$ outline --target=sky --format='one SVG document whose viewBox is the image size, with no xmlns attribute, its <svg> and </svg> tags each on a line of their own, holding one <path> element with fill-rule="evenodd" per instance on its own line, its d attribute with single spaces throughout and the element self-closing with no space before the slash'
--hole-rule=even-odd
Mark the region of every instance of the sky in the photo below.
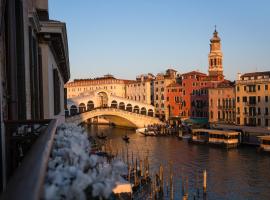
<svg viewBox="0 0 270 200">
<path fill-rule="evenodd" d="M 68 35 L 71 76 L 71 80 L 77 78 L 91 78 L 111 74 L 118 78 L 133 79 L 140 74 L 151 73 L 156 74 L 164 71 L 168 68 L 173 68 L 182 73 L 195 70 L 207 73 L 208 67 L 208 57 L 210 40 L 216 24 L 222 44 L 224 75 L 228 80 L 235 80 L 238 73 L 243 73 L 255 71 L 270 71 L 270 0 L 226 0 L 222 1 L 212 0 L 49 0 L 49 12 L 50 18 L 66 22 Z"/>
</svg>

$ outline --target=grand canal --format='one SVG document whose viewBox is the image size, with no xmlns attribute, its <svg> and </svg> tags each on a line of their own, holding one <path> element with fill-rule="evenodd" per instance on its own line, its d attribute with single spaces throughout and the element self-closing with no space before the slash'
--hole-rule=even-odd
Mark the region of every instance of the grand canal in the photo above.
<svg viewBox="0 0 270 200">
<path fill-rule="evenodd" d="M 207 171 L 207 199 L 216 199 L 223 200 L 232 199 L 239 200 L 256 199 L 265 200 L 270 199 L 270 156 L 257 153 L 255 148 L 243 147 L 231 150 L 227 150 L 200 145 L 195 145 L 189 144 L 185 141 L 180 141 L 174 137 L 145 137 L 133 130 L 129 130 L 99 125 L 100 126 L 91 126 L 88 130 L 89 134 L 104 132 L 112 142 L 114 148 L 121 149 L 128 149 L 129 153 L 133 152 L 138 157 L 149 156 L 150 166 L 151 171 L 157 171 L 161 163 L 167 169 L 169 161 L 173 164 L 174 195 L 174 199 L 181 199 L 181 176 L 188 177 L 188 187 L 189 199 L 193 199 L 193 196 L 196 192 L 196 183 L 199 182 L 196 174 L 201 174 L 205 168 Z M 131 142 L 127 144 L 121 139 L 124 134 L 128 134 Z M 202 188 L 202 182 L 200 181 L 200 188 Z"/>
</svg>

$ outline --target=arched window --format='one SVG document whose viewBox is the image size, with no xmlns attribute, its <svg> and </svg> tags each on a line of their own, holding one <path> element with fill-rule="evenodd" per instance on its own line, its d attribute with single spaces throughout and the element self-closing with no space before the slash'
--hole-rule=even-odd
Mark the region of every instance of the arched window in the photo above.
<svg viewBox="0 0 270 200">
<path fill-rule="evenodd" d="M 132 105 L 131 104 L 127 104 L 126 109 L 127 111 L 132 112 Z"/>
<path fill-rule="evenodd" d="M 154 117 L 153 116 L 153 111 L 154 110 L 150 109 L 148 111 L 148 116 Z"/>
<path fill-rule="evenodd" d="M 76 115 L 78 111 L 77 108 L 77 106 L 73 105 L 72 105 L 70 109 L 70 115 L 73 116 L 71 115 Z"/>
<path fill-rule="evenodd" d="M 119 109 L 124 110 L 125 110 L 125 104 L 122 102 L 120 102 L 119 105 Z"/>
<path fill-rule="evenodd" d="M 93 101 L 89 100 L 91 101 L 88 101 L 87 106 L 87 110 L 89 111 L 94 109 L 94 105 Z"/>
<path fill-rule="evenodd" d="M 135 113 L 139 113 L 140 109 L 139 110 L 139 106 L 135 105 L 137 106 L 134 106 L 134 108 L 133 112 Z"/>
<path fill-rule="evenodd" d="M 141 113 L 142 115 L 146 115 L 146 108 L 144 107 L 141 108 Z"/>
<path fill-rule="evenodd" d="M 86 111 L 86 107 L 84 103 L 80 103 L 79 106 L 79 113 L 82 113 Z"/>
<path fill-rule="evenodd" d="M 117 108 L 117 101 L 113 100 L 111 103 L 111 108 Z"/>
</svg>

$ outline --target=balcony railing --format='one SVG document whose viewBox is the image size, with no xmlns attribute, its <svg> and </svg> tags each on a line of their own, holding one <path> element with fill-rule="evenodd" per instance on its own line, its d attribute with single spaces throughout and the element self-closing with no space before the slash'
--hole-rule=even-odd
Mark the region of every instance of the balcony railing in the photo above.
<svg viewBox="0 0 270 200">
<path fill-rule="evenodd" d="M 8 181 L 7 189 L 3 195 L 4 199 L 17 199 L 19 198 L 25 200 L 36 200 L 41 198 L 42 188 L 47 167 L 47 165 L 57 125 L 57 119 L 52 120 L 24 121 L 5 121 L 7 144 L 7 162 L 8 176 L 11 177 Z"/>
<path fill-rule="evenodd" d="M 256 102 L 245 102 L 245 105 L 248 106 L 256 106 Z"/>
</svg>

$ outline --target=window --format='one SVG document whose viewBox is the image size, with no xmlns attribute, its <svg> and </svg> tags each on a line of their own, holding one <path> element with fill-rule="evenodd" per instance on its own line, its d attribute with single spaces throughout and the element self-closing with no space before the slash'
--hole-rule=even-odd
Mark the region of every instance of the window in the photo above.
<svg viewBox="0 0 270 200">
<path fill-rule="evenodd" d="M 245 95 L 243 98 L 243 102 L 247 102 L 247 97 Z"/>
<path fill-rule="evenodd" d="M 265 111 L 265 115 L 268 115 L 268 108 L 266 106 Z"/>
<path fill-rule="evenodd" d="M 162 108 L 164 108 L 164 104 L 162 102 L 161 107 Z"/>
<path fill-rule="evenodd" d="M 240 89 L 238 85 L 237 87 L 237 91 L 240 91 Z"/>
<path fill-rule="evenodd" d="M 162 93 L 164 90 L 163 86 L 161 89 Z"/>
<path fill-rule="evenodd" d="M 158 100 L 158 95 L 156 95 L 156 100 Z"/>
<path fill-rule="evenodd" d="M 258 115 L 260 115 L 261 114 L 261 110 L 259 106 L 258 111 Z"/>
<path fill-rule="evenodd" d="M 167 101 L 169 101 L 169 97 L 167 97 Z"/>
<path fill-rule="evenodd" d="M 237 97 L 237 101 L 239 104 L 240 100 L 240 97 Z"/>
<path fill-rule="evenodd" d="M 269 119 L 265 119 L 265 126 L 268 126 L 269 125 L 268 120 Z"/>
<path fill-rule="evenodd" d="M 240 114 L 240 109 L 241 108 L 237 107 L 237 114 Z"/>
<path fill-rule="evenodd" d="M 260 91 L 260 85 L 258 85 L 258 91 Z"/>
<path fill-rule="evenodd" d="M 258 96 L 258 102 L 260 102 L 260 96 Z"/>
<path fill-rule="evenodd" d="M 237 124 L 240 124 L 240 117 L 237 117 Z"/>
<path fill-rule="evenodd" d="M 244 86 L 244 91 L 246 91 L 246 86 Z"/>
<path fill-rule="evenodd" d="M 268 85 L 266 83 L 265 88 L 265 90 L 268 90 Z"/>
<path fill-rule="evenodd" d="M 268 96 L 265 96 L 265 102 L 268 102 Z"/>
<path fill-rule="evenodd" d="M 54 69 L 53 72 L 53 78 L 54 94 L 54 114 L 57 115 L 60 113 L 61 109 L 61 104 L 60 99 L 61 101 L 61 97 L 60 93 L 61 93 L 60 89 L 61 85 L 57 69 Z"/>
<path fill-rule="evenodd" d="M 257 125 L 260 126 L 261 126 L 261 120 L 262 119 L 258 118 Z"/>
<path fill-rule="evenodd" d="M 164 95 L 162 93 L 161 98 L 161 100 L 164 100 Z"/>
</svg>

